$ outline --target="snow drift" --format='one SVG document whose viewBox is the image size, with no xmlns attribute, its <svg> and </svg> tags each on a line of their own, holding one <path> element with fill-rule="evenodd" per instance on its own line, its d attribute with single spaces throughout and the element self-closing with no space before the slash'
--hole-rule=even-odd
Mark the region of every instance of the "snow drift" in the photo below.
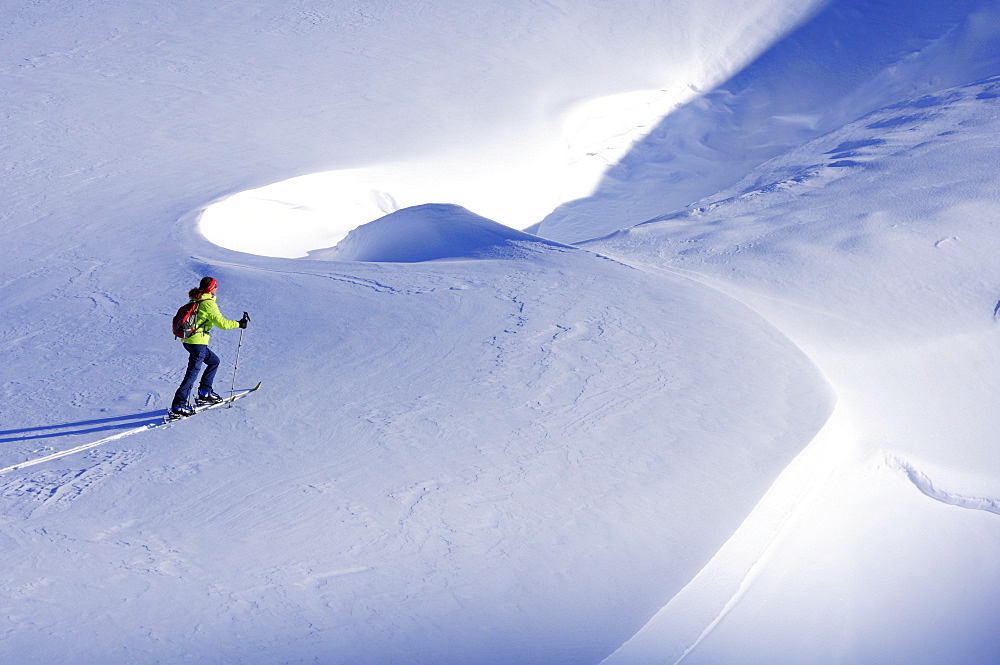
<svg viewBox="0 0 1000 665">
<path fill-rule="evenodd" d="M 352 230 L 343 240 L 331 248 L 309 252 L 309 258 L 327 260 L 411 263 L 444 259 L 477 258 L 496 258 L 513 253 L 519 247 L 533 244 L 537 246 L 567 247 L 502 225 L 472 213 L 456 205 L 426 204 L 395 212 Z"/>
<path fill-rule="evenodd" d="M 961 654 L 962 662 L 990 663 L 999 655 L 990 620 L 1000 609 L 1000 577 L 994 564 L 1000 550 L 994 505 L 1000 495 L 1000 454 L 995 442 L 1000 420 L 995 404 L 1000 388 L 1000 342 L 994 317 L 1000 273 L 995 257 L 1000 253 L 1000 183 L 998 179 L 1000 78 L 995 78 L 891 104 L 766 163 L 731 188 L 684 210 L 585 245 L 639 263 L 666 266 L 696 274 L 754 307 L 795 341 L 830 381 L 839 402 L 826 432 L 785 472 L 770 494 L 714 560 L 608 663 L 818 663 L 943 662 Z"/>
</svg>

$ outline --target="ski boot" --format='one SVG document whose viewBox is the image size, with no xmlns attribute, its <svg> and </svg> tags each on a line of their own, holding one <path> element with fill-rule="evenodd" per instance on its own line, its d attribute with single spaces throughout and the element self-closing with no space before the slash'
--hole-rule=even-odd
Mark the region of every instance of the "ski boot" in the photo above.
<svg viewBox="0 0 1000 665">
<path fill-rule="evenodd" d="M 196 400 L 196 405 L 200 406 L 204 405 L 217 404 L 222 402 L 223 398 L 217 394 L 212 390 L 205 391 L 199 390 Z"/>
<path fill-rule="evenodd" d="M 168 420 L 174 420 L 191 416 L 195 414 L 195 410 L 186 404 L 171 408 L 167 415 Z"/>
</svg>

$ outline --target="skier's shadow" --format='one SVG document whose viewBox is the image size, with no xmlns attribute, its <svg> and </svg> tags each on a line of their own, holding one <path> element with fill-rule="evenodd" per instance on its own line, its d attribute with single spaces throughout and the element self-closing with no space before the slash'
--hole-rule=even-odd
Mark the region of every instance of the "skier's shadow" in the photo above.
<svg viewBox="0 0 1000 665">
<path fill-rule="evenodd" d="M 127 429 L 160 422 L 164 413 L 162 409 L 144 413 L 67 423 L 56 425 L 41 426 L 18 429 L 0 430 L 0 443 L 6 443 L 57 437 L 69 435 L 84 434 L 109 431 L 119 429 Z"/>
</svg>

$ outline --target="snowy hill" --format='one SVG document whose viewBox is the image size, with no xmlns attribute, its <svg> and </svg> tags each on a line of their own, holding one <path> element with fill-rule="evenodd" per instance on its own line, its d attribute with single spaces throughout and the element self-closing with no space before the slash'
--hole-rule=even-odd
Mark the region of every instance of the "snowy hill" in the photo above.
<svg viewBox="0 0 1000 665">
<path fill-rule="evenodd" d="M 462 258 L 497 258 L 515 252 L 517 247 L 525 244 L 568 247 L 502 225 L 474 214 L 458 206 L 425 204 L 392 213 L 352 230 L 336 246 L 323 250 L 315 250 L 309 253 L 309 258 L 340 261 L 401 262 L 405 263 Z"/>
<path fill-rule="evenodd" d="M 1000 544 L 995 537 L 1000 464 L 995 443 L 1000 420 L 994 405 L 1000 386 L 999 342 L 994 316 L 1000 273 L 994 260 L 1000 250 L 1000 189 L 995 168 L 1000 140 L 1000 77 L 891 105 L 767 163 L 736 186 L 687 210 L 585 245 L 638 262 L 690 273 L 746 302 L 790 336 L 831 382 L 838 405 L 823 433 L 783 476 L 769 496 L 708 567 L 607 663 L 686 662 L 838 663 L 843 662 L 942 662 L 961 652 L 963 662 L 988 663 L 998 656 L 990 616 L 1000 596 L 1000 580 L 994 563 Z"/>
<path fill-rule="evenodd" d="M 5 479 L 5 514 L 18 516 L 9 554 L 33 562 L 13 591 L 42 605 L 6 639 L 11 652 L 42 660 L 56 657 L 67 645 L 37 638 L 71 617 L 76 628 L 101 637 L 75 647 L 77 660 L 125 657 L 108 644 L 144 645 L 166 661 L 191 653 L 250 660 L 260 651 L 284 663 L 332 653 L 342 662 L 538 662 L 591 660 L 614 649 L 705 563 L 775 476 L 822 425 L 830 404 L 825 385 L 797 350 L 749 310 L 689 280 L 648 275 L 579 250 L 542 249 L 535 257 L 498 261 L 344 268 L 292 262 L 238 273 L 246 293 L 279 294 L 263 321 L 309 321 L 295 336 L 296 352 L 287 353 L 275 334 L 246 333 L 246 373 L 266 385 L 231 413 L 217 411 L 45 469 Z M 40 440 L 12 435 L 7 455 L 30 456 Z M 181 643 L 139 637 L 153 627 L 164 635 L 186 635 Z M 58 585 L 32 585 L 41 570 L 58 571 Z M 88 587 L 105 578 L 98 601 L 88 600 Z M 127 607 L 132 628 L 114 627 Z M 748 347 L 760 358 L 752 367 L 742 361 Z M 60 560 L 78 561 L 72 572 Z"/>
<path fill-rule="evenodd" d="M 885 663 L 996 662 L 997 559 L 997 283 L 998 26 L 993 2 L 707 2 L 634 1 L 577 6 L 559 2 L 313 3 L 82 3 L 15 3 L 1 9 L 7 198 L 0 219 L 0 298 L 7 319 L 0 376 L 0 649 L 5 662 L 209 663 Z M 317 251 L 320 233 L 276 219 L 231 219 L 213 235 L 199 226 L 202 210 L 233 193 L 302 174 L 359 168 L 409 184 L 398 210 Z M 205 273 L 217 277 L 223 314 L 251 311 L 234 385 L 263 389 L 232 406 L 29 466 L 23 464 L 158 421 L 180 379 L 185 354 L 168 333 L 168 318 Z M 540 218 L 565 199 L 562 120 L 587 102 L 660 87 L 668 103 L 654 132 L 637 119 L 620 137 L 640 137 L 592 194 Z M 211 342 L 225 362 L 215 387 L 228 391 L 239 332 L 216 331 Z M 543 238 L 500 225 L 492 213 L 537 214 Z M 581 152 L 576 157 L 611 160 L 615 133 Z"/>
<path fill-rule="evenodd" d="M 587 240 L 682 208 L 730 186 L 765 161 L 876 109 L 996 74 L 1000 69 L 1000 7 L 996 2 L 977 0 L 925 0 L 915 3 L 892 0 L 841 0 L 822 4 L 815 15 L 784 36 L 752 63 L 716 88 L 669 113 L 620 160 L 609 167 L 595 193 L 557 208 L 540 223 L 541 234 L 566 243 Z"/>
</svg>

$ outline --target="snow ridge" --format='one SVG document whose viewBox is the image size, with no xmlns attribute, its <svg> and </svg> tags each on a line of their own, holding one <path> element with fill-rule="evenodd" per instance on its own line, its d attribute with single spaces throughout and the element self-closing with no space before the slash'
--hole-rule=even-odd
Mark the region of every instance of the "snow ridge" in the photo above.
<svg viewBox="0 0 1000 665">
<path fill-rule="evenodd" d="M 334 247 L 309 252 L 309 258 L 324 260 L 409 263 L 448 259 L 463 259 L 508 256 L 520 246 L 532 245 L 565 248 L 566 246 L 505 226 L 470 212 L 461 206 L 449 204 L 425 204 L 397 211 L 355 229 Z"/>
<path fill-rule="evenodd" d="M 905 460 L 888 452 L 884 452 L 885 461 L 888 467 L 904 475 L 921 493 L 930 498 L 945 504 L 968 509 L 989 512 L 1000 516 L 1000 500 L 991 498 L 967 496 L 942 490 L 936 487 L 931 479 L 924 473 Z"/>
</svg>

